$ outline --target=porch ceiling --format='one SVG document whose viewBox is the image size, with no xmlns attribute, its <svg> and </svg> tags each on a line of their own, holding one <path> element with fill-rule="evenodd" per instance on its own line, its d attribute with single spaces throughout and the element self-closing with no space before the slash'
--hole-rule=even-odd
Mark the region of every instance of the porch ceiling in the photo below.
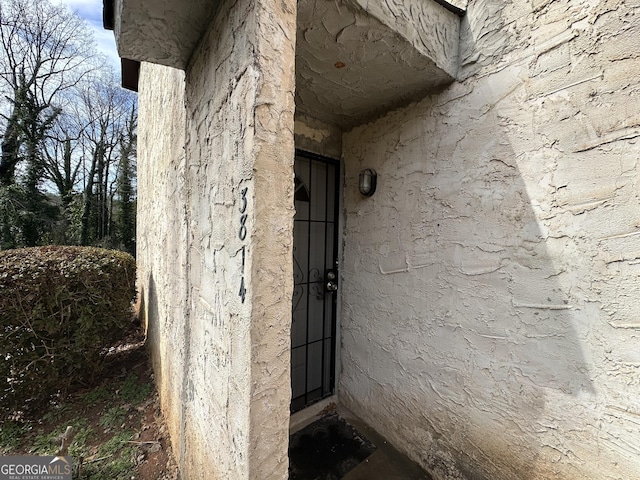
<svg viewBox="0 0 640 480">
<path fill-rule="evenodd" d="M 459 17 L 431 0 L 408 0 L 400 12 L 388 7 L 392 2 L 366 1 L 349 3 L 332 0 L 298 0 L 296 60 L 296 109 L 300 112 L 344 128 L 352 127 L 389 110 L 423 97 L 453 81 L 457 64 L 457 48 Z"/>
</svg>

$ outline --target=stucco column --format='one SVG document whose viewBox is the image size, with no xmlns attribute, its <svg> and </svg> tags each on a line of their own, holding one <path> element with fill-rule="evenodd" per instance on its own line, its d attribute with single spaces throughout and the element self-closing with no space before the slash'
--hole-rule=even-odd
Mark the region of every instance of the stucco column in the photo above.
<svg viewBox="0 0 640 480">
<path fill-rule="evenodd" d="M 289 0 L 284 2 L 239 0 L 223 2 L 191 59 L 185 81 L 187 181 L 188 185 L 189 317 L 185 332 L 185 366 L 182 378 L 182 432 L 180 436 L 181 467 L 186 478 L 257 479 L 286 479 L 290 390 L 290 336 L 292 281 L 294 60 L 296 4 Z"/>
<path fill-rule="evenodd" d="M 217 4 L 200 1 L 181 2 L 118 0 L 116 36 L 122 50 L 135 59 L 184 69 L 184 73 L 164 66 L 143 64 L 140 79 L 140 204 L 138 236 L 143 314 L 148 322 L 156 375 L 174 450 L 184 479 L 261 480 L 287 478 L 290 389 L 290 337 L 292 284 L 295 37 L 296 3 L 292 0 L 223 0 Z"/>
<path fill-rule="evenodd" d="M 252 479 L 288 478 L 288 451 L 290 391 L 290 347 L 291 301 L 293 286 L 293 202 L 294 118 L 296 2 L 291 0 L 279 1 L 268 0 L 257 3 L 256 58 L 259 75 L 254 108 L 255 129 L 254 168 L 253 186 L 255 190 L 255 222 L 253 230 L 253 245 L 250 294 L 252 306 L 251 337 L 251 384 L 249 474 Z"/>
</svg>

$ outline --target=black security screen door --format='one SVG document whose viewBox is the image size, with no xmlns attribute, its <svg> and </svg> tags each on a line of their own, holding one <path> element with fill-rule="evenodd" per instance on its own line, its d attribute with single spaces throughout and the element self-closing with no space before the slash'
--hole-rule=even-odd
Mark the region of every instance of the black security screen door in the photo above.
<svg viewBox="0 0 640 480">
<path fill-rule="evenodd" d="M 294 284 L 291 341 L 292 411 L 297 411 L 333 393 L 335 381 L 336 312 L 337 268 L 339 162 L 303 152 L 297 151 L 295 159 L 295 206 L 296 210 L 294 226 Z"/>
</svg>

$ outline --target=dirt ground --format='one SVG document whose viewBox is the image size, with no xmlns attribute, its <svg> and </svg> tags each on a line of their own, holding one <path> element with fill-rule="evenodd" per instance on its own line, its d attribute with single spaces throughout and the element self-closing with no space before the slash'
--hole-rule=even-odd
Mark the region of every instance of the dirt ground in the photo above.
<svg viewBox="0 0 640 480">
<path fill-rule="evenodd" d="M 98 379 L 89 387 L 80 388 L 52 399 L 48 406 L 32 412 L 14 412 L 12 416 L 0 421 L 0 455 L 54 455 L 59 447 L 60 437 L 68 426 L 72 426 L 74 436 L 67 453 L 73 457 L 74 471 L 73 478 L 90 480 L 179 480 L 178 471 L 172 453 L 167 430 L 162 417 L 147 352 L 142 335 L 137 331 L 123 342 L 111 348 L 107 356 L 107 367 L 102 378 Z"/>
<path fill-rule="evenodd" d="M 140 343 L 137 361 L 134 354 L 132 360 L 126 361 L 124 366 L 129 371 L 128 366 L 138 370 L 143 377 L 152 385 L 153 389 L 148 399 L 139 409 L 143 415 L 136 436 L 141 445 L 143 452 L 136 469 L 136 479 L 145 480 L 179 480 L 179 473 L 173 455 L 167 429 L 160 408 L 159 397 L 155 385 L 146 347 Z"/>
</svg>

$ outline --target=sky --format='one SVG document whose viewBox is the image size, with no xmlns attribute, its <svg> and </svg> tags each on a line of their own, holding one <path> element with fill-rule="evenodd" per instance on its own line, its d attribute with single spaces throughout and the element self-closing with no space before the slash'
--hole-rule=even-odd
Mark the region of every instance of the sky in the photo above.
<svg viewBox="0 0 640 480">
<path fill-rule="evenodd" d="M 116 51 L 114 32 L 103 29 L 102 16 L 102 0 L 52 0 L 52 3 L 62 3 L 68 5 L 71 10 L 78 13 L 81 18 L 85 19 L 94 36 L 98 50 L 106 56 L 118 75 L 120 71 L 120 61 Z"/>
</svg>

